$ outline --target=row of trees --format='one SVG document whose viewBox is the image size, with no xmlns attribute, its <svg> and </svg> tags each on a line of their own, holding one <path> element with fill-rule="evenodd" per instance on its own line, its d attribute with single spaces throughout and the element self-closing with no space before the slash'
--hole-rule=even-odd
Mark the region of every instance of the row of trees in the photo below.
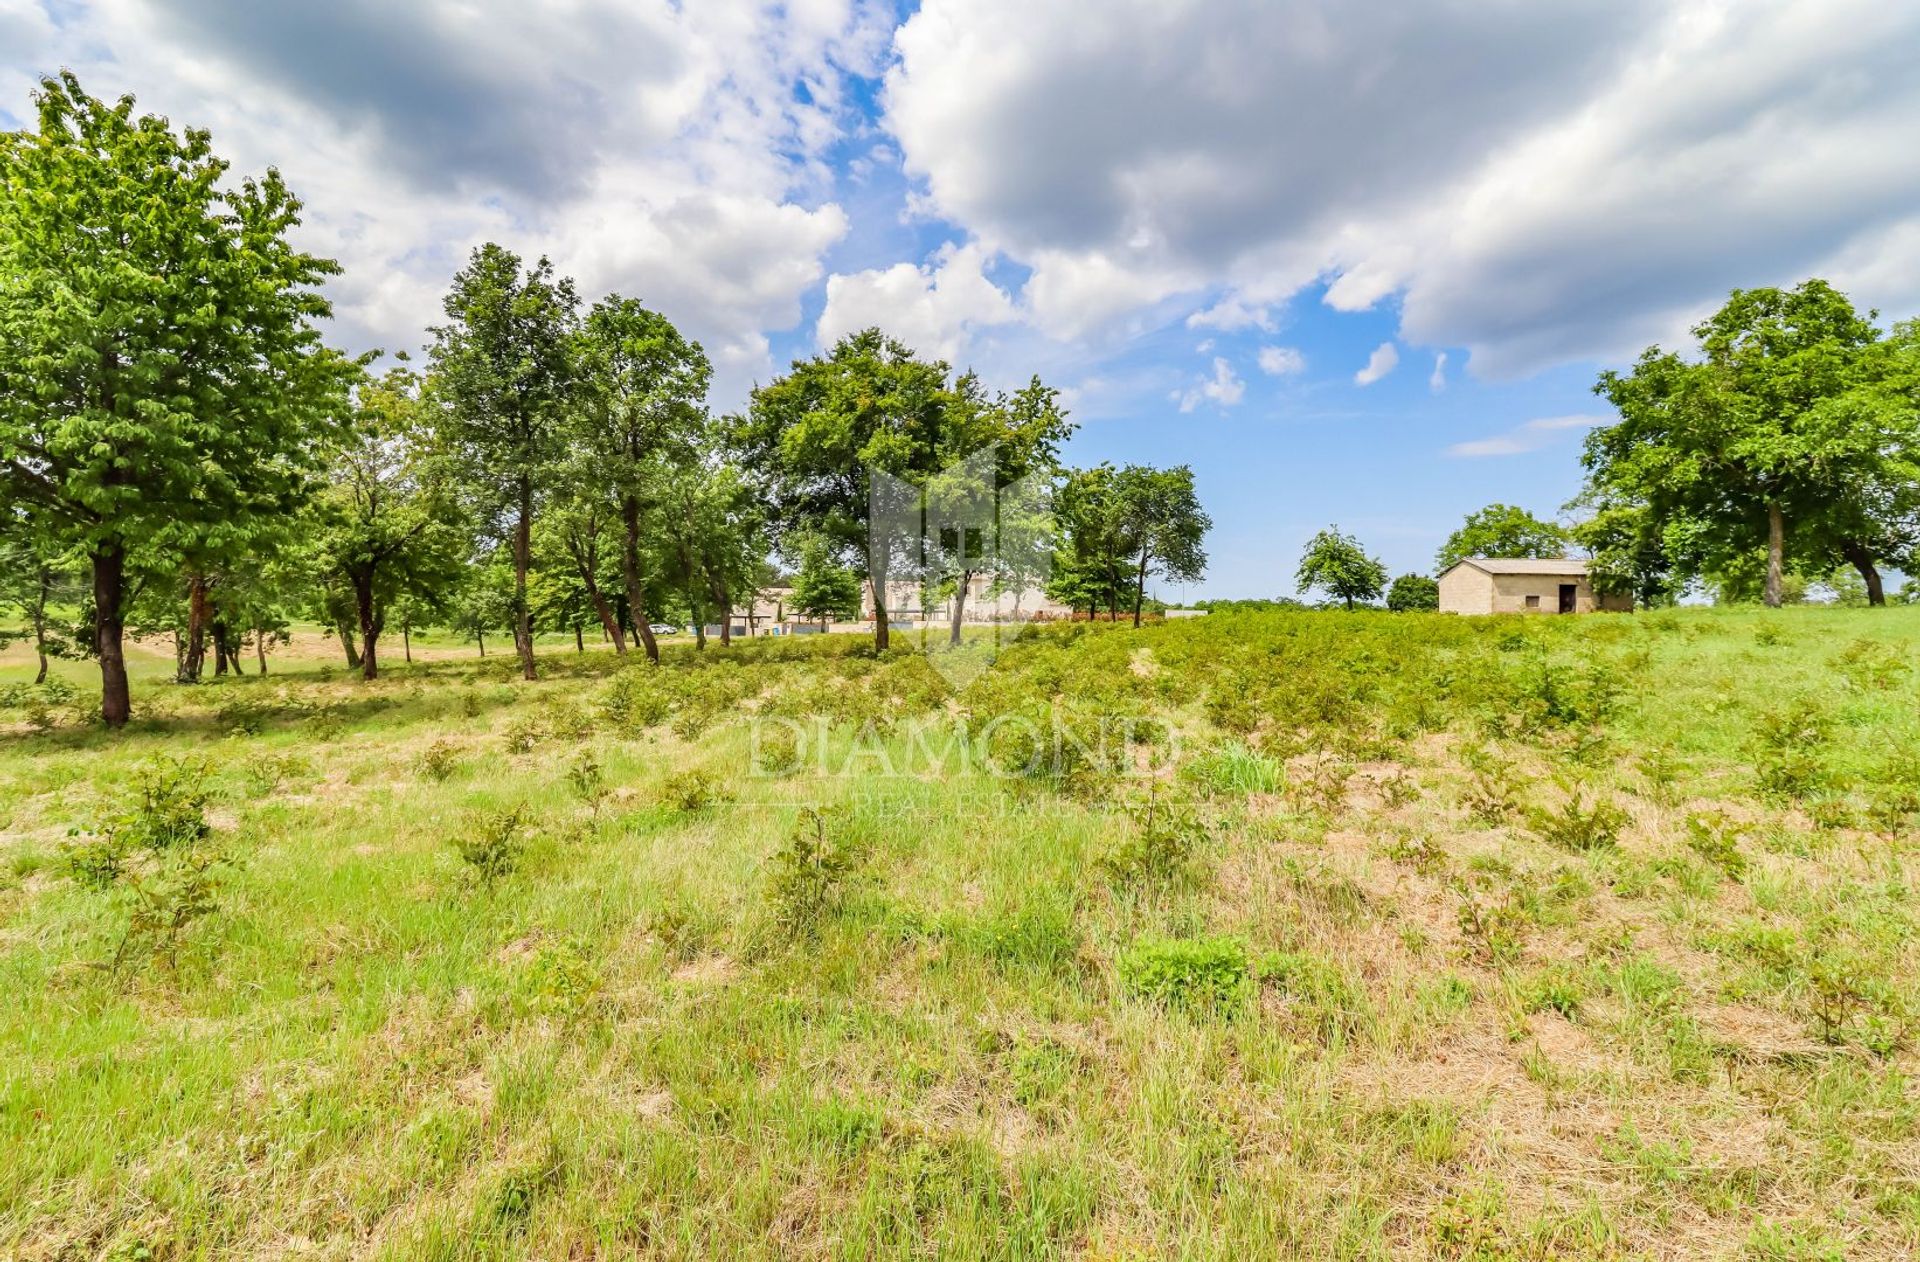
<svg viewBox="0 0 1920 1262">
<path fill-rule="evenodd" d="M 818 616 L 848 616 L 871 593 L 877 647 L 888 647 L 890 597 L 902 584 L 949 603 L 956 641 L 969 591 L 1048 592 L 1078 608 L 1141 611 L 1149 578 L 1200 578 L 1207 521 L 1186 468 L 1063 468 L 1058 451 L 1073 427 L 1047 385 L 999 393 L 870 329 L 755 390 L 741 415 L 717 417 L 708 410 L 709 361 L 665 316 L 617 293 L 585 306 L 570 280 L 493 243 L 478 248 L 452 282 L 422 365 L 349 357 L 324 344 L 325 282 L 338 268 L 292 245 L 301 205 L 275 174 L 234 184 L 205 134 L 90 97 L 69 74 L 41 85 L 37 128 L 0 136 L 0 598 L 18 608 L 44 655 L 74 650 L 99 659 L 105 721 L 124 724 L 131 710 L 123 645 L 128 633 L 172 633 L 181 680 L 238 670 L 249 641 L 263 673 L 268 647 L 298 618 L 332 627 L 351 666 L 376 678 L 388 630 L 450 625 L 476 637 L 508 627 L 525 678 L 537 676 L 533 637 L 541 627 L 594 626 L 615 651 L 658 653 L 650 619 L 665 611 L 722 627 L 776 576 L 775 560 L 798 566 L 791 607 Z"/>
</svg>

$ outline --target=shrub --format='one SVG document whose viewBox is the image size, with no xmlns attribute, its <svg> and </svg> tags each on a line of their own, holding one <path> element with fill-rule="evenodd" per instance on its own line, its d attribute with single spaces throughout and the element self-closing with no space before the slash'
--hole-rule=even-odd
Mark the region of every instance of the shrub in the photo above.
<svg viewBox="0 0 1920 1262">
<path fill-rule="evenodd" d="M 518 715 L 510 722 L 504 734 L 505 745 L 510 754 L 523 754 L 530 752 L 546 735 L 546 730 L 538 718 L 532 715 Z"/>
<path fill-rule="evenodd" d="M 1893 689 L 1907 676 L 1911 667 L 1906 655 L 1893 645 L 1866 639 L 1857 639 L 1831 661 L 1831 665 L 1857 691 L 1884 691 Z"/>
<path fill-rule="evenodd" d="M 813 935 L 823 920 L 839 911 L 849 888 L 858 872 L 862 857 L 856 848 L 828 828 L 828 816 L 816 808 L 804 810 L 790 838 L 771 858 L 767 892 L 776 927 L 789 939 Z"/>
<path fill-rule="evenodd" d="M 209 795 L 206 789 L 208 770 L 202 763 L 162 758 L 148 764 L 136 773 L 134 781 L 139 797 L 132 811 L 117 818 L 112 827 L 129 845 L 157 851 L 198 843 L 212 831 L 203 812 Z"/>
<path fill-rule="evenodd" d="M 1736 881 L 1746 874 L 1748 863 L 1738 844 L 1743 831 L 1737 825 L 1720 815 L 1691 814 L 1685 821 L 1688 847 Z"/>
<path fill-rule="evenodd" d="M 1364 997 L 1344 971 L 1330 961 L 1306 953 L 1282 952 L 1263 957 L 1253 971 L 1258 980 L 1290 998 L 1322 1041 L 1351 1036 L 1359 1027 L 1368 1013 Z"/>
<path fill-rule="evenodd" d="M 721 781 L 712 772 L 702 768 L 695 768 L 666 777 L 660 788 L 660 800 L 676 812 L 693 813 L 713 805 L 730 801 L 732 796 Z"/>
<path fill-rule="evenodd" d="M 420 757 L 420 770 L 425 777 L 437 783 L 446 781 L 457 768 L 459 749 L 454 743 L 445 738 L 439 738 L 430 744 Z"/>
<path fill-rule="evenodd" d="M 526 848 L 527 808 L 522 804 L 507 809 L 477 813 L 469 818 L 467 829 L 454 840 L 456 850 L 467 865 L 470 876 L 483 888 L 490 890 L 499 882 L 518 870 Z"/>
<path fill-rule="evenodd" d="M 1544 841 L 1575 851 L 1591 851 L 1616 846 L 1619 833 L 1632 819 L 1626 810 L 1597 796 L 1590 806 L 1586 805 L 1584 791 L 1576 787 L 1566 798 L 1558 811 L 1541 808 L 1528 809 L 1527 816 L 1530 829 Z"/>
<path fill-rule="evenodd" d="M 574 794 L 587 804 L 592 812 L 597 815 L 608 793 L 602 766 L 593 750 L 584 748 L 576 757 L 570 765 L 567 773 L 568 783 Z"/>
<path fill-rule="evenodd" d="M 258 752 L 248 757 L 242 765 L 241 771 L 247 789 L 251 796 L 264 797 L 276 791 L 288 781 L 306 772 L 305 761 L 292 754 L 273 754 Z"/>
<path fill-rule="evenodd" d="M 1207 830 L 1192 811 L 1178 803 L 1163 800 L 1156 786 L 1131 808 L 1132 828 L 1128 836 L 1100 860 L 1100 866 L 1111 881 L 1120 886 L 1179 883 L 1193 878 L 1196 851 L 1207 841 Z"/>
<path fill-rule="evenodd" d="M 1187 939 L 1143 940 L 1136 942 L 1121 955 L 1117 963 L 1121 983 L 1126 993 L 1165 1007 L 1194 1014 L 1232 1014 L 1243 1008 L 1253 993 L 1254 984 L 1244 943 L 1229 937 Z"/>
<path fill-rule="evenodd" d="M 593 720 L 581 707 L 570 700 L 562 699 L 552 702 L 547 708 L 545 727 L 548 733 L 554 738 L 564 740 L 582 740 L 593 732 Z"/>
<path fill-rule="evenodd" d="M 1804 696 L 1762 717 L 1753 739 L 1755 766 L 1761 789 L 1773 795 L 1792 798 L 1804 796 L 1821 786 L 1828 776 L 1821 757 L 1831 729 L 1831 720 L 1821 707 Z"/>
</svg>

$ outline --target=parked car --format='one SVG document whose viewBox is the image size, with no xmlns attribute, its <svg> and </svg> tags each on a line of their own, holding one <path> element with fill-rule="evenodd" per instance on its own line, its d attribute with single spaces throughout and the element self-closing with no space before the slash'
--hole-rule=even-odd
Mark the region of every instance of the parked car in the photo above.
<svg viewBox="0 0 1920 1262">
<path fill-rule="evenodd" d="M 651 623 L 649 630 L 656 635 L 667 635 L 679 633 L 680 628 L 671 624 L 657 623 Z"/>
</svg>

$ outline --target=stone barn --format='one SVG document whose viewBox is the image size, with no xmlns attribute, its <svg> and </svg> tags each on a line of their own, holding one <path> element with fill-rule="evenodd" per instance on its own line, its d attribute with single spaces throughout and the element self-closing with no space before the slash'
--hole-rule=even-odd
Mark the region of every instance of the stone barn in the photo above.
<svg viewBox="0 0 1920 1262">
<path fill-rule="evenodd" d="M 1631 611 L 1632 602 L 1629 596 L 1595 594 L 1588 577 L 1588 563 L 1581 560 L 1473 557 L 1458 562 L 1438 577 L 1440 611 L 1464 614 L 1515 613 L 1588 613 L 1598 611 Z"/>
</svg>

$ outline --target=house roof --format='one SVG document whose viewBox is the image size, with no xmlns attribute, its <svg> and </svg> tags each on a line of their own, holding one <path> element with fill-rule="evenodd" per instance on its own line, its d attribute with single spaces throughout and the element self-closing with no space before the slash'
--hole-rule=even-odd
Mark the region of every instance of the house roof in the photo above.
<svg viewBox="0 0 1920 1262">
<path fill-rule="evenodd" d="M 1471 566 L 1491 575 L 1531 575 L 1585 577 L 1590 565 L 1586 560 L 1569 559 L 1496 558 L 1468 557 L 1458 562 L 1448 571 L 1461 565 Z"/>
</svg>

